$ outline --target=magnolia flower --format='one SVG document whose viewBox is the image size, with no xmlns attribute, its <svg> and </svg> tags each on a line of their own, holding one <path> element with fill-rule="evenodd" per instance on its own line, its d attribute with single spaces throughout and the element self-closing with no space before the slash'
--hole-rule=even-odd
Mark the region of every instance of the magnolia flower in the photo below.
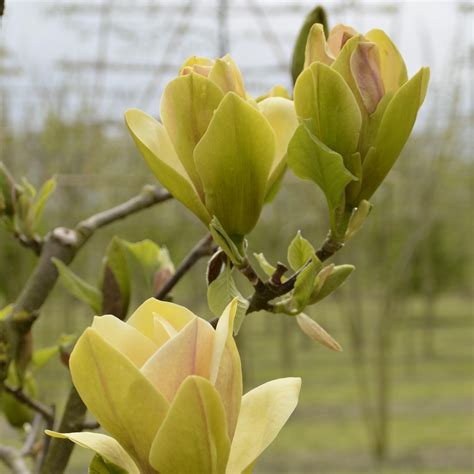
<svg viewBox="0 0 474 474">
<path fill-rule="evenodd" d="M 173 474 L 196 473 L 235 474 L 250 473 L 258 456 L 274 439 L 296 407 L 301 383 L 300 378 L 285 378 L 271 381 L 249 392 L 242 398 L 242 378 L 240 358 L 232 334 L 237 301 L 231 302 L 224 311 L 215 330 L 210 324 L 185 308 L 172 303 L 149 299 L 125 323 L 110 315 L 95 318 L 93 324 L 80 337 L 71 355 L 70 368 L 74 384 L 85 404 L 101 425 L 112 437 L 98 433 L 74 433 L 64 434 L 48 432 L 52 436 L 63 437 L 93 450 L 105 460 L 132 474 L 145 473 Z"/>
<path fill-rule="evenodd" d="M 335 202 L 347 185 L 346 197 L 349 207 L 356 207 L 362 200 L 370 198 L 392 167 L 409 137 L 419 109 L 424 101 L 429 78 L 429 68 L 422 68 L 409 80 L 403 59 L 396 47 L 382 30 L 374 29 L 363 35 L 344 25 L 336 25 L 326 38 L 321 24 L 314 24 L 308 36 L 305 57 L 305 68 L 295 84 L 294 98 L 297 115 L 304 123 L 296 133 L 288 152 L 288 163 L 297 175 L 306 179 L 312 179 L 320 184 L 322 180 L 331 181 L 332 190 L 322 188 L 326 194 L 333 193 L 328 199 Z M 311 176 L 311 160 L 301 158 L 301 148 L 314 155 L 313 160 L 322 160 L 334 169 L 329 173 L 326 168 L 320 177 Z M 310 137 L 304 135 L 304 126 Z"/>
<path fill-rule="evenodd" d="M 246 92 L 240 70 L 228 55 L 215 61 L 206 58 L 192 57 L 185 62 L 180 71 L 180 75 L 167 85 L 162 96 L 160 109 L 161 123 L 138 109 L 128 110 L 125 115 L 127 125 L 140 151 L 151 169 L 162 184 L 207 226 L 215 215 L 228 234 L 237 241 L 252 230 L 256 224 L 265 201 L 272 193 L 284 171 L 287 146 L 298 123 L 292 101 L 282 97 L 270 97 L 257 104 Z"/>
</svg>

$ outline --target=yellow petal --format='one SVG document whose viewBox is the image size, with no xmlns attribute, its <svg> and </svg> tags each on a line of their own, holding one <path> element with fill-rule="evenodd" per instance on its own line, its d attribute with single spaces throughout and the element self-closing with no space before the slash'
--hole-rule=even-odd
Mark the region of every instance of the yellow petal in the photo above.
<svg viewBox="0 0 474 474">
<path fill-rule="evenodd" d="M 191 375 L 198 375 L 209 378 L 214 338 L 214 331 L 208 322 L 200 318 L 195 318 L 173 338 L 166 342 L 146 363 L 141 370 L 144 375 L 168 401 L 172 401 L 179 387 L 185 378 Z"/>
<path fill-rule="evenodd" d="M 70 358 L 70 368 L 73 382 L 84 403 L 103 428 L 109 432 L 133 458 L 142 472 L 150 472 L 148 457 L 151 444 L 168 410 L 168 403 L 129 359 L 114 348 L 94 329 L 88 328 L 78 340 Z"/>
<path fill-rule="evenodd" d="M 246 95 L 243 79 L 242 75 L 238 67 L 229 54 L 220 59 L 217 59 L 209 75 L 209 79 L 215 83 L 221 90 L 225 94 L 229 92 L 234 92 L 245 99 Z"/>
<path fill-rule="evenodd" d="M 130 474 L 140 474 L 138 467 L 129 455 L 115 439 L 106 435 L 99 433 L 83 432 L 67 433 L 63 434 L 48 430 L 46 430 L 46 434 L 53 437 L 66 439 L 82 447 L 90 449 L 98 454 L 106 460 L 125 470 Z"/>
<path fill-rule="evenodd" d="M 98 332 L 108 343 L 125 356 L 136 366 L 140 368 L 146 361 L 150 357 L 155 353 L 158 348 L 157 344 L 152 341 L 135 328 L 123 322 L 114 316 L 108 315 L 100 316 L 96 316 L 91 327 Z"/>
<path fill-rule="evenodd" d="M 240 357 L 233 336 L 233 327 L 238 301 L 236 297 L 226 308 L 220 318 L 216 329 L 213 352 L 211 367 L 210 378 L 211 383 L 213 383 L 220 394 L 225 409 L 226 415 L 229 438 L 232 439 L 237 422 L 242 396 L 242 377 Z"/>
<path fill-rule="evenodd" d="M 311 28 L 307 38 L 305 53 L 305 59 L 304 68 L 308 67 L 314 62 L 321 62 L 327 65 L 331 65 L 334 61 L 334 56 L 328 47 L 324 32 L 323 24 L 316 23 Z"/>
<path fill-rule="evenodd" d="M 198 193 L 202 198 L 202 185 L 194 163 L 193 150 L 206 131 L 216 109 L 223 98 L 222 92 L 212 81 L 200 74 L 192 73 L 173 79 L 166 87 L 163 93 L 160 106 L 160 116 L 180 161 L 194 184 Z"/>
<path fill-rule="evenodd" d="M 159 331 L 156 327 L 154 316 L 155 314 L 166 320 L 178 331 L 182 329 L 187 324 L 196 317 L 191 311 L 184 307 L 176 304 L 155 299 L 156 298 L 149 298 L 134 312 L 126 323 L 137 329 L 143 334 L 153 340 L 159 347 L 165 343 L 169 338 L 167 333 Z"/>
<path fill-rule="evenodd" d="M 240 474 L 251 465 L 276 437 L 296 407 L 301 385 L 301 378 L 285 378 L 271 381 L 260 386 L 247 393 L 242 400 L 242 404 L 236 430 L 232 444 L 226 474 Z"/>
<path fill-rule="evenodd" d="M 166 129 L 152 117 L 137 109 L 131 109 L 126 112 L 125 117 L 127 126 L 134 139 L 137 146 L 152 171 L 164 187 L 168 189 L 172 195 L 189 209 L 202 221 L 207 225 L 211 218 L 200 198 L 192 182 L 185 169 L 179 160 Z"/>
<path fill-rule="evenodd" d="M 408 80 L 407 69 L 403 59 L 397 48 L 387 35 L 381 29 L 373 29 L 366 34 L 365 37 L 377 45 L 380 53 L 381 71 L 386 92 L 395 91 L 404 84 Z"/>
<path fill-rule="evenodd" d="M 182 384 L 171 406 L 168 414 L 153 443 L 150 455 L 150 464 L 161 474 L 224 474 L 229 454 L 229 439 L 226 432 L 226 423 L 222 403 L 216 390 L 208 380 L 197 376 L 190 376 Z"/>
<path fill-rule="evenodd" d="M 269 122 L 275 134 L 275 154 L 267 186 L 267 193 L 285 170 L 285 161 L 288 145 L 298 125 L 298 122 L 293 101 L 279 97 L 270 97 L 258 103 L 258 109 L 262 112 Z"/>
</svg>

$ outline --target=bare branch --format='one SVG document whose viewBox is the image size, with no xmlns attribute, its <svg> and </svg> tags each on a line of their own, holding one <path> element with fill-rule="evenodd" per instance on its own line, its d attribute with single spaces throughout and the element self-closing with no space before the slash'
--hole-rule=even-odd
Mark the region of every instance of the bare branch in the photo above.
<svg viewBox="0 0 474 474">
<path fill-rule="evenodd" d="M 184 259 L 178 267 L 176 271 L 164 284 L 155 296 L 158 299 L 164 299 L 179 281 L 194 265 L 199 259 L 205 256 L 210 256 L 214 253 L 216 249 L 210 234 L 208 234 L 198 242 Z"/>
<path fill-rule="evenodd" d="M 53 411 L 49 407 L 38 401 L 31 398 L 23 392 L 22 388 L 17 388 L 15 389 L 4 383 L 4 388 L 6 392 L 14 396 L 18 401 L 32 409 L 43 416 L 46 421 L 51 421 L 53 418 Z"/>
<path fill-rule="evenodd" d="M 11 469 L 14 474 L 30 474 L 30 471 L 25 462 L 20 452 L 11 447 L 0 446 L 0 460 L 5 465 Z"/>
</svg>

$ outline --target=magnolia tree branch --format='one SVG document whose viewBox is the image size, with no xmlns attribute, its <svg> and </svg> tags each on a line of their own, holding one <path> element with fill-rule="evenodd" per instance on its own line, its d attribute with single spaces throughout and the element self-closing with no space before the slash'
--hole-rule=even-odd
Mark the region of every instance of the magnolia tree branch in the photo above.
<svg viewBox="0 0 474 474">
<path fill-rule="evenodd" d="M 206 256 L 210 256 L 215 252 L 216 248 L 212 238 L 211 234 L 208 234 L 200 240 L 191 250 L 187 256 L 185 257 L 176 270 L 176 271 L 164 284 L 155 296 L 158 299 L 163 300 L 180 280 L 195 264 L 200 259 Z"/>
<path fill-rule="evenodd" d="M 23 390 L 19 388 L 13 388 L 6 384 L 4 384 L 4 388 L 6 392 L 14 396 L 18 401 L 27 406 L 38 413 L 47 421 L 51 422 L 54 416 L 53 411 L 49 407 L 38 401 L 31 398 L 23 392 Z"/>
</svg>

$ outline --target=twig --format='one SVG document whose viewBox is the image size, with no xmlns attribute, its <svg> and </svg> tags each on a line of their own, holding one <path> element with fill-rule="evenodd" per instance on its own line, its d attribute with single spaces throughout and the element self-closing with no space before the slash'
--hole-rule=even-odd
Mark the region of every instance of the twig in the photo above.
<svg viewBox="0 0 474 474">
<path fill-rule="evenodd" d="M 29 407 L 41 415 L 47 421 L 51 421 L 53 418 L 53 413 L 51 409 L 47 406 L 38 401 L 31 398 L 23 392 L 22 388 L 17 388 L 15 389 L 4 383 L 4 388 L 6 392 L 11 394 L 19 401 L 23 404 Z"/>
<path fill-rule="evenodd" d="M 176 271 L 164 284 L 155 296 L 155 298 L 163 300 L 179 281 L 200 258 L 212 255 L 215 251 L 215 247 L 211 235 L 208 234 L 198 242 L 184 259 L 178 267 Z"/>
<path fill-rule="evenodd" d="M 9 467 L 14 474 L 30 474 L 30 471 L 21 455 L 21 453 L 12 447 L 0 446 L 0 460 L 8 467 Z"/>
<path fill-rule="evenodd" d="M 43 419 L 41 413 L 36 413 L 32 422 L 29 430 L 21 450 L 21 456 L 25 457 L 32 454 L 34 445 L 39 431 L 43 423 Z"/>
<path fill-rule="evenodd" d="M 254 287 L 254 293 L 249 299 L 249 306 L 247 310 L 247 314 L 263 310 L 272 310 L 271 300 L 286 294 L 293 290 L 295 284 L 298 276 L 302 269 L 296 272 L 284 282 L 280 281 L 282 275 L 287 269 L 279 263 L 274 275 L 268 280 L 263 282 L 248 261 L 244 266 L 238 268 Z M 326 239 L 321 248 L 316 251 L 316 255 L 319 259 L 322 262 L 333 256 L 337 251 L 343 247 L 343 243 L 333 240 L 330 234 Z"/>
</svg>

